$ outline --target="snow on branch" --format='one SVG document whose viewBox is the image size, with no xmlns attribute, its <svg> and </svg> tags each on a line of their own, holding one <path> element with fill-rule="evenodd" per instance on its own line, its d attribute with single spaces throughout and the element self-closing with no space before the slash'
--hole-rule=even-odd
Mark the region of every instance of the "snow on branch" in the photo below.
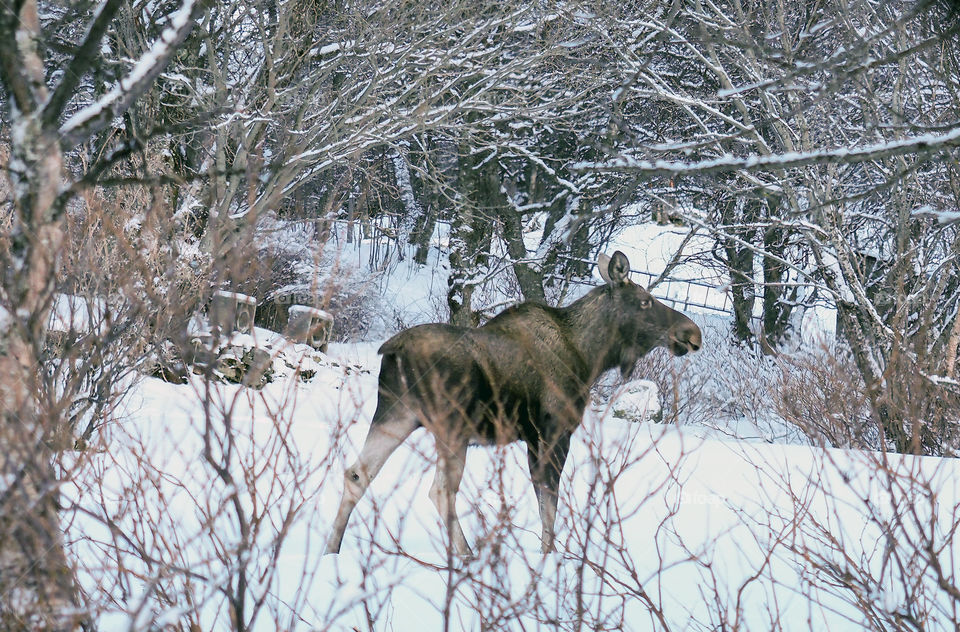
<svg viewBox="0 0 960 632">
<path fill-rule="evenodd" d="M 171 15 L 169 23 L 155 42 L 134 65 L 128 74 L 115 86 L 98 100 L 80 110 L 64 123 L 60 130 L 62 144 L 67 147 L 77 144 L 106 127 L 112 120 L 121 115 L 147 90 L 154 80 L 163 70 L 179 46 L 191 31 L 198 16 L 205 8 L 206 0 L 183 0 L 181 7 Z"/>
<path fill-rule="evenodd" d="M 123 4 L 123 0 L 105 0 L 95 10 L 93 18 L 88 26 L 83 42 L 75 53 L 54 92 L 44 107 L 43 118 L 46 124 L 54 125 L 69 100 L 75 91 L 81 77 L 89 68 L 96 58 L 97 50 L 110 22 Z"/>
<path fill-rule="evenodd" d="M 836 164 L 855 163 L 908 154 L 937 152 L 960 146 L 960 125 L 944 134 L 926 134 L 910 138 L 852 148 L 840 148 L 808 152 L 788 152 L 780 154 L 739 157 L 727 155 L 715 159 L 692 162 L 661 160 L 641 160 L 628 157 L 620 157 L 604 162 L 579 162 L 572 165 L 572 170 L 583 171 L 622 172 L 643 173 L 653 175 L 675 175 L 726 172 L 745 170 L 785 169 L 817 164 Z"/>
<path fill-rule="evenodd" d="M 952 211 L 938 210 L 933 208 L 928 205 L 925 205 L 910 212 L 914 217 L 924 217 L 936 219 L 941 224 L 951 224 L 960 222 L 960 211 Z"/>
</svg>

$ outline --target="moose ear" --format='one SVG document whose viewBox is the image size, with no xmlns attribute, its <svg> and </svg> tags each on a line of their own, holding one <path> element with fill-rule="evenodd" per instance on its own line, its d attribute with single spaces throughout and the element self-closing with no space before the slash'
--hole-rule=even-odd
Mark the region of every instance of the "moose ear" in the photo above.
<svg viewBox="0 0 960 632">
<path fill-rule="evenodd" d="M 604 282 L 609 284 L 611 282 L 610 278 L 608 274 L 608 267 L 611 259 L 608 255 L 601 253 L 598 258 L 597 267 L 600 275 Z"/>
<path fill-rule="evenodd" d="M 614 283 L 618 284 L 623 283 L 629 278 L 630 266 L 627 256 L 620 251 L 616 251 L 612 258 L 608 258 L 608 262 L 606 266 L 606 274 L 601 274 L 608 283 Z M 601 265 L 601 270 L 605 267 Z"/>
</svg>

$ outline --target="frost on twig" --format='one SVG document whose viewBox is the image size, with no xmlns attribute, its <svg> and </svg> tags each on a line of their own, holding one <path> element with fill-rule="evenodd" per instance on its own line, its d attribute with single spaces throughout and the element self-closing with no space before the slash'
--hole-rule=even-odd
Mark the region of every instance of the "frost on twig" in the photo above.
<svg viewBox="0 0 960 632">
<path fill-rule="evenodd" d="M 572 167 L 576 171 L 608 171 L 642 173 L 649 175 L 681 175 L 776 169 L 784 169 L 822 164 L 848 164 L 912 154 L 928 154 L 947 150 L 960 146 L 960 126 L 944 134 L 926 134 L 909 138 L 850 148 L 840 148 L 766 155 L 753 155 L 742 157 L 727 155 L 712 159 L 691 162 L 681 161 L 636 159 L 628 156 L 623 156 L 602 162 L 579 162 Z"/>
</svg>

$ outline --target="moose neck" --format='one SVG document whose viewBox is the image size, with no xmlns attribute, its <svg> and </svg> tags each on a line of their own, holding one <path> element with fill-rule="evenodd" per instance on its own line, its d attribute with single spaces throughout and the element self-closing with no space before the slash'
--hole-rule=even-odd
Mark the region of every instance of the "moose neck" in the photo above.
<svg viewBox="0 0 960 632">
<path fill-rule="evenodd" d="M 591 384 L 605 371 L 618 365 L 617 322 L 608 294 L 608 289 L 603 286 L 592 290 L 587 294 L 563 309 L 570 327 L 569 334 L 571 341 L 580 353 L 590 370 L 589 383 Z"/>
</svg>

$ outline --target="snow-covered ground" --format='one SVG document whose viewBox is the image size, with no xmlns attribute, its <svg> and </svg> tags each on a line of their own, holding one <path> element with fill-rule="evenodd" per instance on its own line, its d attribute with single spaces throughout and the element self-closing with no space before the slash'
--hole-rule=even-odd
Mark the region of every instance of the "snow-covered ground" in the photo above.
<svg viewBox="0 0 960 632">
<path fill-rule="evenodd" d="M 589 628 L 658 630 L 664 622 L 678 629 L 713 629 L 738 622 L 745 629 L 857 629 L 866 621 L 857 600 L 866 599 L 885 612 L 922 608 L 932 629 L 953 619 L 957 606 L 915 556 L 908 535 L 928 534 L 950 582 L 955 582 L 958 548 L 949 535 L 957 521 L 959 468 L 955 460 L 890 456 L 884 471 L 878 454 L 701 438 L 695 429 L 625 421 L 612 415 L 618 401 L 590 413 L 576 434 L 564 475 L 558 533 L 560 553 L 543 556 L 539 551 L 539 520 L 521 446 L 471 449 L 458 507 L 477 559 L 449 564 L 441 521 L 427 495 L 433 468 L 431 438 L 421 429 L 393 455 L 354 514 L 340 556 L 323 556 L 323 547 L 341 491 L 343 466 L 356 455 L 374 409 L 378 362 L 375 343 L 332 345 L 329 356 L 306 361 L 317 374 L 305 382 L 292 369 L 259 392 L 228 384 L 204 385 L 200 378 L 181 386 L 147 378 L 127 403 L 125 419 L 108 432 L 110 451 L 93 455 L 84 479 L 66 492 L 77 504 L 67 532 L 82 562 L 81 580 L 117 601 L 102 604 L 101 629 L 128 629 L 137 622 L 178 620 L 199 604 L 199 629 L 228 628 L 230 612 L 221 590 L 237 583 L 238 569 L 245 566 L 251 601 L 264 598 L 254 629 L 440 629 L 447 618 L 452 629 L 573 629 L 581 618 Z M 123 565 L 137 566 L 142 584 L 116 583 L 117 551 Z M 167 584 L 183 593 L 170 601 L 161 590 Z M 235 444 L 226 443 L 225 415 L 233 429 Z M 870 572 L 878 581 L 858 586 Z M 230 481 L 210 464 L 224 465 Z M 919 588 L 928 601 L 915 602 Z"/>
<path fill-rule="evenodd" d="M 375 407 L 379 341 L 332 345 L 325 356 L 257 329 L 257 343 L 275 342 L 275 380 L 259 391 L 194 377 L 183 386 L 145 378 L 127 398 L 117 420 L 102 432 L 103 452 L 87 451 L 79 476 L 64 487 L 68 545 L 79 561 L 79 578 L 103 630 L 158 629 L 172 623 L 204 630 L 228 629 L 236 616 L 256 630 L 348 630 L 713 629 L 855 630 L 882 621 L 922 619 L 927 629 L 951 629 L 960 609 L 956 588 L 960 551 L 952 532 L 960 520 L 960 466 L 954 461 L 771 443 L 796 440 L 776 419 L 734 417 L 724 405 L 722 392 L 733 380 L 765 378 L 702 364 L 724 328 L 705 314 L 693 314 L 705 331 L 705 351 L 658 365 L 674 372 L 707 373 L 702 424 L 677 426 L 653 422 L 661 408 L 654 374 L 627 384 L 605 379 L 614 396 L 595 400 L 573 442 L 562 481 L 557 554 L 540 554 L 540 519 L 522 445 L 470 449 L 457 509 L 477 558 L 465 562 L 448 555 L 441 519 L 427 495 L 434 469 L 432 437 L 420 429 L 394 453 L 353 514 L 340 555 L 324 556 L 324 546 L 343 485 L 342 472 L 358 453 Z M 408 261 L 394 267 L 379 296 L 405 324 L 427 321 L 446 280 L 434 264 L 420 270 Z M 625 250 L 634 266 L 658 273 L 683 234 L 647 228 L 623 234 L 613 246 Z"/>
</svg>

